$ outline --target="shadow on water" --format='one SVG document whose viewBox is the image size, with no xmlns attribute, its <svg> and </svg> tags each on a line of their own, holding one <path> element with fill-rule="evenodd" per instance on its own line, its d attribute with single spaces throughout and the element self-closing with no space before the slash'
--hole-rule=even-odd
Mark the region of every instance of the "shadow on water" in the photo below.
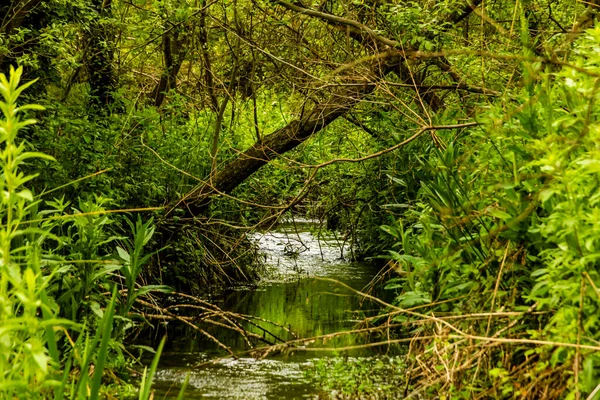
<svg viewBox="0 0 600 400">
<path fill-rule="evenodd" d="M 372 315 L 378 311 L 372 303 L 365 303 L 335 283 L 318 279 L 324 277 L 336 279 L 356 289 L 362 289 L 377 272 L 369 264 L 343 261 L 340 243 L 330 237 L 319 239 L 308 230 L 310 224 L 301 230 L 284 227 L 274 232 L 255 236 L 271 270 L 259 287 L 227 291 L 215 303 L 224 310 L 258 317 L 275 322 L 279 327 L 255 319 L 255 325 L 246 324 L 243 329 L 261 336 L 266 343 L 295 339 L 289 329 L 299 338 L 307 338 L 352 329 L 365 315 Z M 212 363 L 199 364 L 224 355 L 215 343 L 183 325 L 170 323 L 168 330 L 168 346 L 163 354 L 155 385 L 157 398 L 175 398 L 178 387 L 190 371 L 191 373 L 186 399 L 202 398 L 285 399 L 314 398 L 319 389 L 305 377 L 303 370 L 316 357 L 339 355 L 348 356 L 369 356 L 371 350 L 356 350 L 352 352 L 299 352 L 291 354 L 270 354 L 267 359 L 257 360 L 247 355 L 239 359 L 221 358 Z M 235 352 L 249 350 L 245 340 L 241 335 L 230 330 L 213 327 L 208 331 Z M 328 340 L 312 343 L 310 347 L 338 348 L 358 344 L 362 340 L 354 335 L 343 335 Z"/>
</svg>

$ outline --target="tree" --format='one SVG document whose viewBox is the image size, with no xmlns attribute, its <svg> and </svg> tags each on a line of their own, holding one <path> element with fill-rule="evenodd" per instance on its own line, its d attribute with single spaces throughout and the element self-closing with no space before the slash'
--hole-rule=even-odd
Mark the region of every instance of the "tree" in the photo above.
<svg viewBox="0 0 600 400">
<path fill-rule="evenodd" d="M 91 20 L 88 35 L 88 57 L 86 61 L 89 78 L 91 105 L 100 110 L 105 110 L 114 103 L 115 99 L 114 94 L 117 89 L 117 78 L 114 66 L 115 40 L 115 34 L 112 24 L 112 0 L 92 0 L 91 7 L 96 16 Z"/>
<path fill-rule="evenodd" d="M 333 72 L 342 71 L 331 85 L 333 89 L 328 88 L 311 96 L 319 99 L 309 111 L 304 110 L 307 105 L 303 104 L 299 117 L 282 128 L 264 137 L 232 161 L 228 163 L 219 171 L 213 170 L 207 180 L 184 198 L 189 217 L 193 217 L 202 213 L 206 205 L 206 198 L 217 193 L 230 193 L 246 179 L 263 166 L 279 156 L 295 148 L 340 117 L 344 116 L 376 89 L 387 75 L 394 72 L 398 80 L 408 88 L 417 91 L 416 100 L 424 99 L 427 107 L 421 102 L 422 108 L 430 108 L 435 111 L 443 107 L 443 102 L 433 91 L 419 91 L 427 77 L 427 67 L 420 77 L 412 71 L 420 66 L 421 62 L 412 60 L 410 54 L 416 54 L 420 44 L 405 43 L 383 36 L 359 21 L 277 0 L 277 4 L 297 14 L 306 15 L 324 22 L 332 29 L 345 31 L 348 36 L 362 48 L 363 57 L 347 61 Z M 462 83 L 463 89 L 485 92 L 481 89 L 474 89 L 465 84 L 452 68 L 444 56 L 435 61 L 443 76 L 437 78 L 455 83 L 458 89 Z M 477 2 L 449 15 L 448 24 L 456 24 L 464 20 L 475 10 Z"/>
</svg>

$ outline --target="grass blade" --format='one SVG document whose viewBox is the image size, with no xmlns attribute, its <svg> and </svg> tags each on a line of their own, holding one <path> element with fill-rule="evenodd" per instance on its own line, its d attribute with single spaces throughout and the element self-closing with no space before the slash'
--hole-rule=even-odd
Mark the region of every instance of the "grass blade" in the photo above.
<svg viewBox="0 0 600 400">
<path fill-rule="evenodd" d="M 176 400 L 184 400 L 185 391 L 189 383 L 190 378 L 191 374 L 191 370 L 190 372 L 188 372 L 180 390 Z"/>
<path fill-rule="evenodd" d="M 143 383 L 140 389 L 139 400 L 148 400 L 150 396 L 150 392 L 154 375 L 156 371 L 158 364 L 166 339 L 166 337 L 163 337 L 159 345 L 148 372 L 144 374 Z"/>
<path fill-rule="evenodd" d="M 101 342 L 96 359 L 96 363 L 93 377 L 91 385 L 90 400 L 97 400 L 101 384 L 105 361 L 107 356 L 109 343 L 111 338 L 114 317 L 114 313 L 117 295 L 115 286 L 113 290 L 112 298 L 106 310 L 101 322 Z"/>
</svg>

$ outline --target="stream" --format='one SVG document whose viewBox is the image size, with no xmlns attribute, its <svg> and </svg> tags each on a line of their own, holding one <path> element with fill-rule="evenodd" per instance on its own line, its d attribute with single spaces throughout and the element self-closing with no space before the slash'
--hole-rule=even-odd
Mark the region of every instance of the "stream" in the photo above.
<svg viewBox="0 0 600 400">
<path fill-rule="evenodd" d="M 332 278 L 360 290 L 371 281 L 376 272 L 370 264 L 345 261 L 341 256 L 343 246 L 336 238 L 310 232 L 317 229 L 317 224 L 305 222 L 279 226 L 276 230 L 253 236 L 266 259 L 268 272 L 257 287 L 231 290 L 211 300 L 224 310 L 260 317 L 288 328 L 300 338 L 305 338 L 352 329 L 361 318 L 376 312 L 372 303 L 361 304 L 359 299 L 335 283 L 317 278 Z M 277 354 L 258 360 L 248 355 L 238 359 L 222 358 L 224 354 L 213 342 L 184 326 L 173 325 L 168 328 L 169 337 L 155 379 L 156 399 L 175 399 L 180 386 L 189 372 L 190 378 L 184 399 L 298 399 L 315 398 L 320 388 L 305 377 L 304 368 L 319 357 L 342 355 L 356 357 L 373 355 L 366 350 L 347 352 L 299 352 L 292 354 Z M 216 328 L 209 332 L 235 352 L 247 350 L 244 338 L 236 332 Z M 283 328 L 259 322 L 268 332 L 250 325 L 243 327 L 268 339 L 292 340 L 293 336 Z M 316 342 L 309 347 L 340 347 L 358 344 L 354 335 L 343 335 L 322 343 Z M 217 361 L 197 366 L 216 357 Z"/>
</svg>

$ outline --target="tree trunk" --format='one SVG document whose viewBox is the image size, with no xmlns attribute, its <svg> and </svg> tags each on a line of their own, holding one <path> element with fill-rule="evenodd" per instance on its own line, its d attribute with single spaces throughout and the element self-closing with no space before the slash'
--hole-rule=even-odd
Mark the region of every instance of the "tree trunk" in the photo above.
<svg viewBox="0 0 600 400">
<path fill-rule="evenodd" d="M 195 217 L 205 212 L 209 196 L 221 193 L 230 193 L 260 168 L 281 155 L 293 149 L 340 117 L 344 116 L 367 96 L 376 89 L 377 83 L 389 73 L 394 71 L 405 82 L 411 84 L 420 83 L 407 67 L 403 64 L 405 60 L 400 56 L 392 57 L 379 53 L 370 58 L 374 60 L 366 72 L 358 66 L 348 71 L 348 76 L 363 77 L 363 81 L 348 79 L 335 90 L 327 100 L 316 105 L 311 110 L 282 128 L 264 137 L 232 161 L 210 175 L 208 180 L 190 193 L 182 200 L 186 207 L 186 218 Z M 342 26 L 348 28 L 350 37 L 368 47 L 386 49 L 400 47 L 400 43 L 382 36 L 375 31 L 355 21 L 318 11 L 308 9 L 296 4 L 291 4 L 281 0 L 275 0 L 276 3 L 296 12 L 320 19 L 333 26 Z M 425 100 L 432 109 L 437 110 L 443 105 L 441 100 L 432 92 L 422 94 Z M 451 18 L 459 21 L 467 17 L 481 2 L 476 0 Z"/>
<path fill-rule="evenodd" d="M 164 34 L 162 43 L 163 47 L 163 54 L 165 67 L 160 79 L 154 90 L 151 92 L 150 97 L 156 107 L 160 107 L 164 101 L 166 92 L 176 87 L 177 76 L 180 70 L 186 55 L 186 45 L 180 36 L 185 34 L 176 31 L 173 33 L 168 32 Z"/>
<path fill-rule="evenodd" d="M 206 182 L 185 197 L 187 217 L 194 217 L 203 213 L 208 203 L 207 199 L 211 196 L 220 193 L 230 193 L 260 168 L 281 155 L 293 149 L 326 127 L 338 118 L 344 115 L 364 99 L 368 95 L 375 90 L 377 81 L 381 79 L 388 73 L 393 71 L 402 60 L 397 57 L 390 58 L 374 63 L 371 67 L 367 79 L 360 81 L 347 81 L 329 96 L 327 100 L 318 104 L 299 118 L 289 123 L 284 127 L 264 137 L 243 153 L 208 178 Z M 355 76 L 361 76 L 358 72 Z"/>
<path fill-rule="evenodd" d="M 109 19 L 112 15 L 111 6 L 111 0 L 93 0 L 92 5 L 97 14 L 96 19 L 92 24 L 89 33 L 89 57 L 87 63 L 87 67 L 89 75 L 90 93 L 91 98 L 90 102 L 93 107 L 99 110 L 104 110 L 114 102 L 114 93 L 117 89 L 116 76 L 113 65 L 113 60 L 115 45 L 115 41 L 110 24 Z"/>
</svg>

